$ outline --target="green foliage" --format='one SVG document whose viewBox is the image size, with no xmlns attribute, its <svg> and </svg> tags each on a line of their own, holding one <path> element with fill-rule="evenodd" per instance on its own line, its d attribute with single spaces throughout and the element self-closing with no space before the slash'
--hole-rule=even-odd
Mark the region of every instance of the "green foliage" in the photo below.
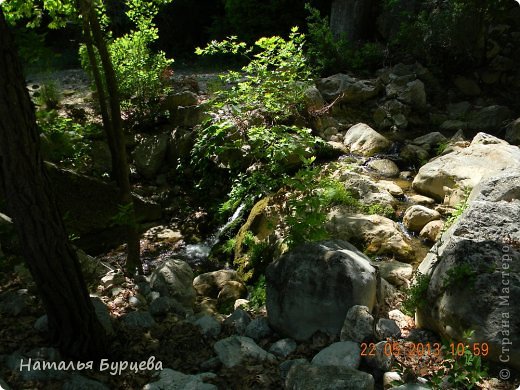
<svg viewBox="0 0 520 390">
<path fill-rule="evenodd" d="M 449 141 L 445 141 L 438 144 L 436 150 L 436 155 L 438 156 L 442 154 L 447 148 L 450 144 Z"/>
<path fill-rule="evenodd" d="M 266 283 L 265 276 L 261 275 L 251 289 L 249 297 L 249 307 L 254 310 L 258 310 L 264 306 L 266 302 Z"/>
<path fill-rule="evenodd" d="M 457 286 L 461 287 L 462 286 L 470 288 L 474 286 L 474 284 L 476 277 L 476 272 L 469 264 L 465 263 L 456 266 L 446 271 L 446 275 L 443 281 L 443 287 L 447 289 L 451 287 Z"/>
<path fill-rule="evenodd" d="M 392 218 L 395 217 L 395 211 L 392 207 L 388 205 L 376 204 L 366 206 L 362 206 L 361 209 L 368 214 L 374 214 L 383 216 L 388 218 Z"/>
<path fill-rule="evenodd" d="M 118 211 L 111 219 L 111 226 L 131 226 L 132 223 L 135 223 L 135 218 L 133 217 L 134 211 L 134 206 L 133 201 L 125 205 L 123 204 L 118 205 Z"/>
<path fill-rule="evenodd" d="M 69 118 L 59 116 L 55 110 L 49 111 L 37 111 L 37 122 L 41 130 L 43 139 L 42 146 L 42 150 L 45 158 L 50 161 L 63 164 L 67 166 L 76 168 L 83 167 L 87 164 L 88 151 L 90 150 L 90 146 L 89 137 L 100 130 L 94 125 L 83 125 L 75 122 Z"/>
<path fill-rule="evenodd" d="M 466 189 L 465 192 L 465 199 L 457 204 L 455 207 L 455 209 L 447 219 L 442 230 L 445 231 L 454 224 L 463 213 L 468 207 L 469 206 L 468 199 L 470 193 L 470 189 Z"/>
<path fill-rule="evenodd" d="M 487 367 L 483 364 L 481 354 L 476 354 L 470 343 L 473 337 L 474 331 L 472 330 L 464 333 L 463 337 L 464 343 L 464 351 L 460 355 L 451 342 L 445 341 L 442 348 L 444 355 L 443 367 L 436 371 L 430 379 L 434 389 L 442 389 L 446 387 L 442 384 L 446 379 L 453 388 L 459 388 L 470 389 L 474 388 L 483 380 L 488 376 L 488 372 Z"/>
<path fill-rule="evenodd" d="M 35 96 L 36 104 L 40 106 L 44 106 L 48 110 L 53 110 L 57 108 L 59 104 L 60 100 L 60 94 L 58 88 L 56 84 L 53 80 L 48 80 L 42 85 L 40 89 Z"/>
<path fill-rule="evenodd" d="M 430 280 L 430 276 L 424 275 L 420 273 L 417 273 L 414 284 L 406 291 L 407 295 L 406 299 L 403 301 L 402 306 L 403 312 L 408 315 L 413 316 L 417 308 L 423 308 L 427 303 L 426 296 Z"/>
<path fill-rule="evenodd" d="M 308 35 L 308 39 L 307 52 L 310 62 L 319 74 L 328 75 L 348 70 L 372 70 L 381 66 L 384 58 L 383 51 L 379 44 L 368 42 L 359 47 L 355 46 L 344 37 L 337 39 L 332 34 L 327 17 L 322 17 L 319 11 L 308 4 L 305 7 L 309 14 L 307 19 Z"/>
<path fill-rule="evenodd" d="M 267 242 L 258 242 L 254 235 L 249 231 L 244 235 L 243 244 L 243 249 L 246 255 L 239 259 L 235 259 L 235 264 L 238 268 L 237 270 L 242 277 L 244 281 L 248 281 L 255 276 L 257 272 L 262 272 L 268 264 L 271 259 L 270 255 L 271 251 Z"/>
</svg>

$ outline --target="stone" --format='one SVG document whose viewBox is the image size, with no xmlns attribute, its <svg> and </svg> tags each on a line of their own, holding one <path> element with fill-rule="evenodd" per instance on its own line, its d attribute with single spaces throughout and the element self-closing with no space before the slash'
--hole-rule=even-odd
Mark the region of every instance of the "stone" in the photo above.
<svg viewBox="0 0 520 390">
<path fill-rule="evenodd" d="M 348 310 L 341 330 L 340 337 L 340 341 L 354 341 L 360 343 L 369 340 L 373 337 L 373 325 L 374 319 L 368 307 L 359 305 L 355 305 Z"/>
<path fill-rule="evenodd" d="M 372 156 L 378 153 L 384 152 L 390 149 L 392 142 L 387 139 L 364 123 L 358 123 L 350 128 L 345 135 L 343 143 L 348 147 L 352 153 L 360 154 L 366 156 Z"/>
<path fill-rule="evenodd" d="M 180 126 L 188 128 L 192 128 L 202 123 L 208 116 L 205 112 L 205 107 L 204 103 L 199 105 L 185 106 L 180 106 L 175 109 L 170 111 L 170 121 L 173 126 Z"/>
<path fill-rule="evenodd" d="M 182 91 L 177 93 L 172 94 L 167 97 L 165 102 L 168 109 L 175 109 L 180 106 L 184 106 L 182 107 L 197 105 L 198 101 L 198 98 L 196 94 L 190 91 Z"/>
<path fill-rule="evenodd" d="M 182 127 L 175 127 L 171 132 L 169 138 L 168 148 L 166 154 L 166 158 L 169 164 L 175 166 L 180 163 L 189 161 L 191 157 L 191 151 L 193 147 L 195 140 L 195 133 L 193 130 Z"/>
<path fill-rule="evenodd" d="M 444 226 L 444 222 L 441 220 L 433 220 L 435 221 L 428 222 L 421 230 L 419 234 L 419 237 L 426 240 L 433 242 L 437 241 L 439 238 Z"/>
<path fill-rule="evenodd" d="M 267 352 L 258 346 L 251 338 L 236 335 L 217 341 L 214 345 L 214 349 L 222 363 L 228 368 L 236 366 L 243 363 L 246 360 L 267 361 L 275 361 L 275 356 Z"/>
<path fill-rule="evenodd" d="M 31 296 L 28 293 L 27 289 L 20 289 L 16 291 L 8 291 L 0 294 L 0 313 L 6 316 L 12 317 L 16 317 L 23 314 L 29 307 L 32 300 Z"/>
<path fill-rule="evenodd" d="M 65 381 L 62 386 L 62 390 L 109 390 L 109 387 L 97 381 L 90 379 L 78 374 L 73 373 L 70 378 Z"/>
<path fill-rule="evenodd" d="M 512 119 L 512 113 L 510 109 L 504 106 L 495 105 L 491 106 L 485 107 L 477 111 L 472 112 L 468 114 L 467 128 L 474 130 L 495 132 L 504 126 L 504 124 Z"/>
<path fill-rule="evenodd" d="M 386 340 L 389 338 L 393 339 L 397 339 L 401 337 L 401 331 L 395 321 L 388 319 L 382 318 L 377 321 L 375 331 L 376 337 L 377 335 L 378 340 Z M 384 370 L 387 370 L 391 367 L 389 367 Z"/>
<path fill-rule="evenodd" d="M 461 93 L 467 96 L 478 96 L 481 94 L 481 90 L 479 86 L 476 81 L 462 76 L 459 76 L 454 79 L 454 83 L 455 85 Z"/>
<path fill-rule="evenodd" d="M 385 177 L 399 177 L 399 169 L 397 165 L 393 161 L 386 159 L 373 159 L 375 160 L 370 160 L 367 164 L 368 167 L 374 170 L 378 174 Z"/>
<path fill-rule="evenodd" d="M 157 381 L 146 384 L 143 388 L 143 390 L 161 390 L 165 389 L 174 390 L 218 390 L 217 386 L 208 383 L 204 383 L 204 379 L 208 379 L 216 377 L 216 375 L 212 373 L 203 373 L 195 375 L 186 375 L 181 372 L 166 368 L 165 368 L 156 374 L 158 378 Z"/>
<path fill-rule="evenodd" d="M 243 335 L 246 331 L 247 327 L 251 321 L 251 319 L 248 313 L 242 309 L 237 309 L 224 320 L 224 325 L 228 326 L 232 326 L 239 335 Z"/>
<path fill-rule="evenodd" d="M 511 144 L 518 145 L 520 145 L 520 118 L 518 118 L 509 125 L 506 131 L 505 138 L 505 140 Z"/>
<path fill-rule="evenodd" d="M 331 102 L 339 98 L 340 102 L 355 103 L 353 104 L 361 103 L 378 95 L 381 89 L 380 84 L 373 80 L 363 80 L 357 79 L 345 74 L 337 74 L 326 78 L 318 79 L 316 82 L 316 87 L 327 102 Z"/>
<path fill-rule="evenodd" d="M 407 197 L 407 200 L 411 203 L 426 206 L 431 206 L 435 204 L 435 200 L 429 197 L 428 197 L 421 195 L 415 194 Z"/>
<path fill-rule="evenodd" d="M 512 145 L 498 144 L 482 144 L 478 143 L 465 148 L 439 157 L 422 166 L 413 182 L 413 187 L 417 192 L 431 197 L 439 201 L 443 201 L 446 194 L 446 188 L 452 189 L 456 188 L 465 189 L 471 189 L 482 180 L 497 175 L 503 171 L 514 171 L 520 169 L 520 148 Z"/>
<path fill-rule="evenodd" d="M 224 310 L 231 311 L 233 308 L 234 304 L 237 299 L 244 298 L 247 296 L 247 289 L 243 283 L 238 281 L 226 281 L 222 288 L 218 294 L 217 299 L 217 305 Z"/>
<path fill-rule="evenodd" d="M 174 298 L 186 308 L 191 309 L 195 301 L 196 293 L 193 287 L 193 272 L 189 264 L 181 260 L 175 259 L 171 259 L 166 261 L 154 270 L 150 278 L 150 285 L 152 289 L 159 292 L 163 296 Z"/>
<path fill-rule="evenodd" d="M 112 324 L 112 320 L 109 312 L 107 307 L 99 297 L 93 296 L 91 294 L 90 298 L 95 310 L 96 315 L 98 319 L 108 335 L 114 334 L 114 330 Z"/>
<path fill-rule="evenodd" d="M 398 93 L 397 99 L 409 105 L 418 109 L 422 109 L 426 107 L 427 100 L 426 95 L 424 84 L 421 80 L 414 80 L 407 83 L 405 87 Z"/>
<path fill-rule="evenodd" d="M 164 297 L 158 297 L 155 299 L 153 299 L 149 306 L 149 311 L 152 316 L 164 316 L 171 312 L 184 316 L 189 310 L 187 312 L 186 308 L 173 298 L 162 296 Z"/>
<path fill-rule="evenodd" d="M 389 207 L 391 207 L 397 203 L 395 198 L 386 190 L 381 187 L 377 182 L 373 181 L 370 177 L 353 172 L 344 170 L 346 171 L 338 172 L 337 177 L 338 181 L 344 182 L 345 188 L 362 204 L 370 206 L 371 205 L 379 205 Z"/>
<path fill-rule="evenodd" d="M 408 208 L 405 212 L 403 218 L 403 223 L 405 227 L 414 232 L 420 232 L 425 225 L 431 221 L 440 219 L 440 214 L 436 211 L 420 205 L 413 205 Z"/>
<path fill-rule="evenodd" d="M 368 365 L 373 368 L 382 372 L 388 371 L 391 367 L 394 359 L 393 355 L 385 351 L 385 347 L 388 341 L 379 341 L 375 346 L 374 353 L 363 357 Z M 386 346 L 387 350 L 390 347 Z"/>
<path fill-rule="evenodd" d="M 412 278 L 413 273 L 413 269 L 412 265 L 393 260 L 378 262 L 377 265 L 379 269 L 380 276 L 389 282 L 396 286 L 407 285 Z"/>
<path fill-rule="evenodd" d="M 320 110 L 324 107 L 326 103 L 321 94 L 319 90 L 314 86 L 313 86 L 306 89 L 304 93 L 304 99 L 306 110 L 311 113 L 316 112 Z"/>
<path fill-rule="evenodd" d="M 134 150 L 133 156 L 135 165 L 138 172 L 140 174 L 147 179 L 153 179 L 165 161 L 166 152 L 168 147 L 168 140 L 169 138 L 167 134 L 157 134 L 159 135 L 144 136 L 139 139 L 138 144 Z"/>
<path fill-rule="evenodd" d="M 236 310 L 240 308 L 246 308 L 250 305 L 249 304 L 250 301 L 246 299 L 237 299 L 234 304 L 234 310 Z"/>
<path fill-rule="evenodd" d="M 374 378 L 368 373 L 340 366 L 322 366 L 307 364 L 294 364 L 287 375 L 285 388 L 288 390 L 374 390 Z"/>
<path fill-rule="evenodd" d="M 394 255 L 401 260 L 409 262 L 414 260 L 414 252 L 408 240 L 395 221 L 385 217 L 377 215 L 369 215 L 352 213 L 348 207 L 342 206 L 336 206 L 331 209 L 327 216 L 327 221 L 325 226 L 331 237 L 360 244 L 365 252 L 374 255 Z"/>
<path fill-rule="evenodd" d="M 378 187 L 388 192 L 393 196 L 396 197 L 400 197 L 404 196 L 404 192 L 402 188 L 398 185 L 391 181 L 385 180 L 381 180 L 376 183 Z"/>
<path fill-rule="evenodd" d="M 269 325 L 269 323 L 266 317 L 259 317 L 252 320 L 247 326 L 245 332 L 245 336 L 249 337 L 255 340 L 255 341 L 259 341 L 264 338 L 269 337 L 273 332 Z"/>
<path fill-rule="evenodd" d="M 359 366 L 361 358 L 361 349 L 358 343 L 350 341 L 341 341 L 332 344 L 324 349 L 314 356 L 311 363 L 315 365 L 328 366 L 340 366 L 357 369 Z"/>
<path fill-rule="evenodd" d="M 193 281 L 193 285 L 198 295 L 206 296 L 213 298 L 217 298 L 220 291 L 228 281 L 235 281 L 239 282 L 241 281 L 236 271 L 232 270 L 223 269 L 198 275 Z"/>
<path fill-rule="evenodd" d="M 432 132 L 422 136 L 418 137 L 413 140 L 412 143 L 413 144 L 421 147 L 427 151 L 431 151 L 440 144 L 448 142 L 448 140 L 442 133 L 438 132 Z"/>
<path fill-rule="evenodd" d="M 446 108 L 448 115 L 451 119 L 458 120 L 463 120 L 467 117 L 466 116 L 470 111 L 472 107 L 470 103 L 466 101 L 456 103 L 448 104 Z"/>
<path fill-rule="evenodd" d="M 394 388 L 393 383 L 396 382 L 402 382 L 402 379 L 401 375 L 397 372 L 388 371 L 383 374 L 383 385 L 384 389 Z"/>
<path fill-rule="evenodd" d="M 121 274 L 113 273 L 111 270 L 110 272 L 101 278 L 101 283 L 105 289 L 110 289 L 116 286 L 116 285 L 120 285 L 126 281 L 125 276 Z"/>
<path fill-rule="evenodd" d="M 500 355 L 504 359 L 502 347 L 510 348 L 507 354 L 509 361 L 504 363 L 520 369 L 520 350 L 509 345 L 520 345 L 520 323 L 506 319 L 519 317 L 518 306 L 513 303 L 520 301 L 520 229 L 520 170 L 511 170 L 503 172 L 481 182 L 473 190 L 469 198 L 469 206 L 454 224 L 447 230 L 421 263 L 418 269 L 422 274 L 430 276 L 430 280 L 426 294 L 426 304 L 417 310 L 416 317 L 418 327 L 434 330 L 442 336 L 451 338 L 457 341 L 463 341 L 463 333 L 468 329 L 476 330 L 471 342 L 488 343 L 490 351 L 489 358 L 498 362 Z M 508 344 L 503 344 L 505 329 L 508 333 Z M 495 149 L 501 145 L 492 145 Z"/>
<path fill-rule="evenodd" d="M 46 315 L 44 315 L 40 317 L 35 321 L 34 327 L 38 332 L 43 333 L 47 333 L 48 331 L 48 316 Z"/>
<path fill-rule="evenodd" d="M 221 326 L 220 322 L 216 320 L 213 316 L 208 315 L 204 315 L 195 321 L 194 324 L 200 328 L 203 335 L 207 337 L 213 338 L 217 338 L 221 331 Z"/>
<path fill-rule="evenodd" d="M 429 159 L 429 153 L 423 148 L 419 146 L 411 144 L 406 144 L 400 151 L 399 155 L 400 159 L 406 162 L 414 164 L 418 163 L 423 164 Z"/>
<path fill-rule="evenodd" d="M 135 312 L 130 312 L 121 317 L 122 324 L 126 327 L 130 329 L 148 329 L 152 327 L 156 324 L 153 318 L 149 312 L 139 311 L 133 311 Z"/>
<path fill-rule="evenodd" d="M 308 364 L 307 360 L 303 358 L 299 358 L 301 359 L 295 359 L 287 360 L 281 363 L 279 367 L 280 371 L 280 377 L 285 381 L 290 370 L 294 365 L 301 364 Z"/>
<path fill-rule="evenodd" d="M 339 333 L 348 309 L 355 305 L 365 305 L 371 309 L 375 304 L 376 284 L 375 269 L 371 266 L 366 256 L 346 241 L 336 240 L 311 243 L 298 246 L 286 253 L 267 267 L 266 276 L 267 300 L 266 304 L 269 322 L 272 328 L 282 335 L 286 335 L 298 340 L 306 340 L 318 330 L 333 335 Z"/>
<path fill-rule="evenodd" d="M 288 356 L 296 350 L 297 346 L 296 342 L 292 339 L 286 338 L 277 341 L 270 346 L 269 352 L 274 355 L 282 358 L 286 358 Z"/>
</svg>

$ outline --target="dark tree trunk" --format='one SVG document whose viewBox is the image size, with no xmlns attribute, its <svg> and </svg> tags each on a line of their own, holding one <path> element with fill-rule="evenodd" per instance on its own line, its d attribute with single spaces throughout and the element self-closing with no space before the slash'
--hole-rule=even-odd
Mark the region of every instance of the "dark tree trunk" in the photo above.
<svg viewBox="0 0 520 390">
<path fill-rule="evenodd" d="M 333 34 L 336 39 L 344 37 L 350 41 L 355 42 L 367 38 L 375 24 L 370 22 L 372 10 L 372 0 L 333 0 L 331 8 L 330 27 Z"/>
<path fill-rule="evenodd" d="M 112 157 L 112 167 L 113 177 L 116 181 L 120 191 L 120 201 L 122 205 L 132 205 L 127 216 L 127 254 L 126 271 L 130 274 L 143 273 L 142 264 L 140 258 L 140 244 L 138 226 L 136 220 L 131 193 L 131 187 L 129 179 L 129 167 L 127 158 L 126 147 L 121 118 L 120 101 L 116 76 L 107 46 L 102 33 L 96 13 L 89 2 L 85 0 L 80 0 L 80 6 L 84 21 L 83 25 L 84 33 L 87 44 L 93 44 L 97 47 L 101 62 L 105 83 L 96 80 L 96 85 L 99 93 L 100 105 L 106 109 L 107 104 L 104 98 L 108 97 L 109 116 L 109 124 L 103 123 L 107 136 Z M 95 55 L 89 54 L 89 59 L 93 69 L 99 69 Z M 106 91 L 102 87 L 106 85 Z"/>
<path fill-rule="evenodd" d="M 83 360 L 102 356 L 106 351 L 106 337 L 104 329 L 97 318 L 84 281 L 76 254 L 70 244 L 47 177 L 39 148 L 39 135 L 32 103 L 26 90 L 20 62 L 16 55 L 15 48 L 1 9 L 0 10 L 0 184 L 6 197 L 8 207 L 20 240 L 23 244 L 23 254 L 29 269 L 37 286 L 48 316 L 50 336 L 64 354 Z"/>
</svg>

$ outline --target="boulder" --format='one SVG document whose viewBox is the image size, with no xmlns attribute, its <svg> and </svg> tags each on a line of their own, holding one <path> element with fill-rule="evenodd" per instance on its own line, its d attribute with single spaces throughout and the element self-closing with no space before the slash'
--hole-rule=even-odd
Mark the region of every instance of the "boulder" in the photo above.
<svg viewBox="0 0 520 390">
<path fill-rule="evenodd" d="M 132 329 L 137 329 L 141 330 L 146 329 L 153 327 L 156 323 L 150 313 L 148 312 L 134 311 L 136 312 L 130 312 L 121 317 L 122 324 L 127 328 Z"/>
<path fill-rule="evenodd" d="M 190 309 L 193 305 L 195 301 L 196 293 L 193 287 L 193 272 L 189 264 L 181 260 L 175 259 L 171 259 L 166 261 L 154 270 L 150 278 L 150 285 L 152 289 L 159 292 L 163 296 L 174 298 L 176 300 L 184 306 Z"/>
<path fill-rule="evenodd" d="M 339 98 L 341 102 L 354 103 L 354 104 L 361 103 L 378 95 L 381 89 L 380 84 L 374 80 L 360 80 L 345 74 L 338 74 L 325 78 L 316 80 L 316 87 L 326 101 L 331 102 L 338 98 Z"/>
<path fill-rule="evenodd" d="M 443 200 L 446 194 L 446 187 L 451 189 L 456 188 L 472 188 L 482 180 L 496 175 L 503 171 L 514 171 L 520 169 L 520 147 L 501 143 L 489 144 L 475 143 L 468 147 L 439 157 L 422 166 L 413 182 L 413 187 L 417 192 L 431 197 L 439 201 Z"/>
<path fill-rule="evenodd" d="M 518 118 L 510 124 L 511 125 L 507 128 L 505 136 L 505 140 L 510 143 L 516 145 L 520 145 L 520 118 Z"/>
<path fill-rule="evenodd" d="M 138 140 L 138 144 L 135 149 L 133 155 L 135 165 L 138 172 L 140 174 L 147 179 L 153 179 L 165 161 L 166 152 L 168 147 L 168 142 L 169 136 L 166 134 L 159 134 L 157 135 L 143 136 Z"/>
<path fill-rule="evenodd" d="M 307 364 L 294 364 L 289 371 L 285 382 L 287 390 L 374 390 L 374 378 L 368 373 L 340 366 L 322 366 Z"/>
<path fill-rule="evenodd" d="M 361 355 L 361 349 L 358 343 L 350 341 L 342 341 L 334 343 L 322 350 L 312 358 L 311 363 L 315 365 L 328 366 L 339 366 L 356 369 L 359 367 Z"/>
<path fill-rule="evenodd" d="M 413 140 L 412 143 L 413 144 L 421 147 L 427 151 L 430 151 L 440 144 L 447 142 L 448 140 L 444 135 L 439 132 L 432 132 L 422 136 L 418 137 Z"/>
<path fill-rule="evenodd" d="M 373 325 L 374 319 L 368 307 L 359 305 L 355 305 L 348 310 L 341 330 L 340 337 L 340 341 L 354 341 L 360 343 L 372 339 L 373 335 Z"/>
<path fill-rule="evenodd" d="M 412 261 L 414 258 L 414 251 L 404 234 L 397 223 L 385 217 L 377 215 L 369 215 L 353 213 L 346 207 L 342 206 L 336 206 L 328 213 L 326 227 L 331 237 L 352 242 L 361 245 L 366 253 L 377 255 L 394 255 L 404 261 Z"/>
<path fill-rule="evenodd" d="M 348 147 L 349 147 L 351 152 L 367 156 L 372 156 L 378 153 L 387 151 L 393 143 L 364 123 L 358 123 L 350 128 L 345 135 L 343 143 Z"/>
<path fill-rule="evenodd" d="M 277 356 L 282 358 L 286 358 L 289 355 L 296 350 L 297 346 L 296 342 L 293 340 L 289 338 L 285 338 L 285 339 L 278 340 L 278 341 L 272 344 L 269 350 L 269 352 Z"/>
<path fill-rule="evenodd" d="M 391 181 L 385 180 L 381 180 L 376 183 L 376 185 L 385 191 L 389 192 L 392 196 L 397 197 L 401 197 L 405 194 L 404 193 L 403 189 L 398 185 Z"/>
<path fill-rule="evenodd" d="M 400 159 L 407 163 L 416 164 L 424 164 L 429 158 L 429 153 L 423 148 L 419 146 L 411 144 L 407 144 L 400 150 L 399 155 Z"/>
<path fill-rule="evenodd" d="M 398 177 L 400 172 L 398 166 L 392 161 L 388 159 L 375 159 L 368 161 L 367 166 L 372 169 L 378 174 L 385 177 Z"/>
<path fill-rule="evenodd" d="M 420 232 L 423 227 L 428 223 L 434 220 L 440 219 L 440 214 L 436 211 L 420 205 L 413 205 L 408 208 L 405 212 L 403 218 L 403 223 L 405 227 L 414 232 Z"/>
<path fill-rule="evenodd" d="M 474 130 L 495 132 L 505 126 L 506 123 L 512 119 L 512 113 L 510 109 L 504 106 L 495 105 L 491 106 L 485 107 L 477 111 L 472 112 L 468 114 L 467 128 Z"/>
<path fill-rule="evenodd" d="M 390 192 L 374 181 L 368 176 L 363 175 L 347 170 L 339 171 L 336 175 L 338 181 L 344 182 L 345 187 L 361 204 L 369 206 L 372 205 L 380 205 L 386 207 L 391 207 L 397 203 L 396 199 L 392 196 Z"/>
<path fill-rule="evenodd" d="M 240 282 L 241 280 L 236 271 L 229 269 L 223 269 L 198 275 L 193 281 L 193 285 L 198 295 L 207 296 L 207 297 L 216 298 L 220 292 L 227 282 L 232 281 Z"/>
<path fill-rule="evenodd" d="M 413 273 L 413 269 L 412 265 L 393 260 L 378 262 L 377 265 L 379 269 L 380 276 L 389 282 L 396 286 L 407 285 L 412 278 Z"/>
<path fill-rule="evenodd" d="M 479 86 L 475 80 L 467 78 L 462 76 L 458 76 L 453 80 L 455 85 L 461 93 L 467 96 L 478 96 L 481 94 L 481 90 Z"/>
<path fill-rule="evenodd" d="M 311 113 L 321 110 L 325 105 L 326 103 L 321 94 L 319 90 L 314 86 L 313 86 L 306 89 L 304 93 L 304 97 L 305 107 L 308 112 Z"/>
<path fill-rule="evenodd" d="M 270 336 L 273 332 L 270 327 L 268 321 L 266 317 L 257 317 L 250 322 L 247 326 L 245 332 L 245 336 L 249 337 L 257 341 Z"/>
<path fill-rule="evenodd" d="M 231 281 L 224 282 L 224 284 L 217 297 L 217 305 L 221 310 L 230 312 L 234 308 L 234 304 L 237 299 L 245 298 L 247 295 L 247 290 L 245 286 L 242 282 L 236 281 Z"/>
<path fill-rule="evenodd" d="M 258 346 L 251 338 L 236 335 L 217 341 L 214 345 L 214 349 L 222 363 L 228 368 L 236 366 L 247 360 L 266 361 L 275 361 L 275 356 L 267 352 Z"/>
<path fill-rule="evenodd" d="M 426 240 L 433 242 L 434 242 L 439 238 L 440 234 L 441 233 L 444 226 L 444 222 L 441 220 L 433 220 L 435 221 L 428 222 L 421 230 L 419 234 L 419 237 Z"/>
<path fill-rule="evenodd" d="M 251 321 L 249 314 L 245 311 L 239 308 L 237 309 L 230 315 L 224 320 L 224 325 L 231 327 L 235 330 L 234 331 L 240 335 L 243 335 Z"/>
<path fill-rule="evenodd" d="M 208 315 L 204 315 L 195 321 L 194 324 L 200 328 L 202 334 L 207 337 L 216 338 L 220 334 L 221 330 L 221 326 L 220 322 L 216 320 L 213 316 Z"/>
<path fill-rule="evenodd" d="M 499 174 L 482 182 L 472 191 L 468 208 L 445 233 L 419 266 L 419 272 L 431 277 L 426 294 L 426 304 L 417 310 L 416 317 L 418 326 L 431 329 L 444 336 L 448 336 L 456 340 L 463 341 L 463 333 L 470 329 L 475 331 L 471 342 L 487 343 L 490 348 L 490 358 L 520 369 L 520 350 L 511 346 L 520 345 L 520 322 L 513 320 L 520 315 L 519 306 L 515 303 L 520 301 L 520 218 L 520 174 L 517 170 Z"/>
<path fill-rule="evenodd" d="M 391 367 L 394 359 L 393 355 L 388 353 L 385 348 L 387 341 L 381 341 L 376 344 L 374 349 L 373 354 L 369 354 L 366 356 L 364 356 L 364 359 L 369 366 L 381 372 L 388 371 Z"/>
<path fill-rule="evenodd" d="M 376 273 L 366 256 L 346 241 L 336 240 L 299 245 L 269 265 L 266 272 L 267 306 L 268 317 L 271 327 L 282 335 L 287 335 L 297 340 L 306 340 L 318 330 L 334 335 L 339 333 L 348 309 L 355 305 L 363 305 L 372 309 L 375 303 L 376 287 Z"/>
<path fill-rule="evenodd" d="M 376 324 L 375 331 L 376 336 L 380 340 L 385 340 L 389 338 L 397 339 L 401 337 L 401 331 L 395 321 L 390 319 L 380 318 Z M 384 370 L 387 370 L 391 367 L 389 367 Z"/>
</svg>

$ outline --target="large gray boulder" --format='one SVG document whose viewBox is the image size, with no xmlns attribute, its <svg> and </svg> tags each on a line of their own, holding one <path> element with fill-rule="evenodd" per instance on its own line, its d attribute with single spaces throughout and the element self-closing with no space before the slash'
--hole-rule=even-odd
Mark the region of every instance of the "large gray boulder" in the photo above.
<svg viewBox="0 0 520 390">
<path fill-rule="evenodd" d="M 520 369 L 520 349 L 513 347 L 520 345 L 520 323 L 514 319 L 520 316 L 520 308 L 517 304 L 520 300 L 520 171 L 512 171 L 503 173 L 483 182 L 472 191 L 468 208 L 454 225 L 448 229 L 420 265 L 419 272 L 430 276 L 425 305 L 418 309 L 416 316 L 418 326 L 435 330 L 442 335 L 461 340 L 464 332 L 468 330 L 475 330 L 473 342 L 486 343 L 490 346 L 490 358 Z"/>
<path fill-rule="evenodd" d="M 134 160 L 138 173 L 145 177 L 147 179 L 153 179 L 165 161 L 166 153 L 168 148 L 169 134 L 156 134 L 158 135 L 144 136 L 140 138 L 134 152 Z"/>
<path fill-rule="evenodd" d="M 520 148 L 509 144 L 497 138 L 479 133 L 469 147 L 441 156 L 422 166 L 413 182 L 413 187 L 417 192 L 434 198 L 439 201 L 443 200 L 448 191 L 458 188 L 473 188 L 482 180 L 496 175 L 504 171 L 520 170 Z M 489 142 L 492 138 L 496 139 L 494 143 Z"/>
<path fill-rule="evenodd" d="M 289 336 L 297 340 L 306 340 L 318 330 L 334 335 L 339 334 L 346 314 L 349 308 L 355 305 L 363 305 L 373 309 L 376 297 L 376 272 L 365 255 L 346 241 L 337 240 L 319 242 L 301 245 L 290 251 L 268 266 L 266 273 L 268 319 L 272 328 L 281 334 Z"/>
<path fill-rule="evenodd" d="M 156 269 L 152 274 L 150 280 L 150 285 L 153 290 L 157 291 L 163 296 L 174 298 L 186 308 L 191 308 L 195 302 L 196 292 L 193 286 L 193 272 L 189 264 L 181 260 L 175 259 L 170 259 L 165 262 Z"/>
<path fill-rule="evenodd" d="M 374 97 L 377 96 L 381 89 L 381 85 L 376 80 L 360 80 L 345 74 L 337 74 L 326 78 L 320 79 L 316 81 L 316 87 L 326 101 L 331 102 L 339 98 L 341 102 L 354 103 L 361 103 Z"/>
<path fill-rule="evenodd" d="M 285 385 L 288 390 L 374 390 L 374 378 L 370 374 L 353 369 L 340 366 L 323 366 L 307 364 L 294 364 L 289 371 Z"/>
<path fill-rule="evenodd" d="M 351 152 L 367 156 L 372 156 L 378 153 L 387 151 L 393 143 L 377 132 L 369 126 L 363 123 L 358 123 L 350 128 L 345 135 L 343 143 L 348 147 L 349 147 Z"/>
</svg>

